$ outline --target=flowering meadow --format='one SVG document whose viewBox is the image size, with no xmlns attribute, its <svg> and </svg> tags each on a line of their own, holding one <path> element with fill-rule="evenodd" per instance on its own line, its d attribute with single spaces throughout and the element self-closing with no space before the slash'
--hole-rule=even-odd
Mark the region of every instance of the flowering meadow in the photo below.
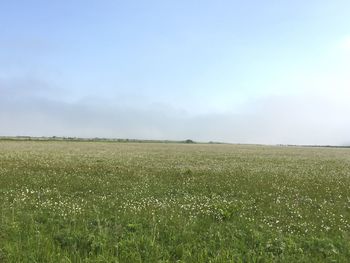
<svg viewBox="0 0 350 263">
<path fill-rule="evenodd" d="M 320 148 L 209 144 L 88 142 L 60 141 L 4 141 L 0 142 L 0 262 L 329 262 L 349 262 L 350 256 L 350 148 Z"/>
</svg>

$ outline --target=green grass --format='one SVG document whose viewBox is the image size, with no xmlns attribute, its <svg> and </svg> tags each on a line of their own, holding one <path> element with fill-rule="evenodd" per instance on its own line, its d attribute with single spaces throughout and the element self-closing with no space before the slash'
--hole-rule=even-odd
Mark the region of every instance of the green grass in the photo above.
<svg viewBox="0 0 350 263">
<path fill-rule="evenodd" d="M 350 257 L 350 149 L 279 147 L 189 144 L 74 142 L 0 141 L 0 262 L 348 262 Z"/>
</svg>

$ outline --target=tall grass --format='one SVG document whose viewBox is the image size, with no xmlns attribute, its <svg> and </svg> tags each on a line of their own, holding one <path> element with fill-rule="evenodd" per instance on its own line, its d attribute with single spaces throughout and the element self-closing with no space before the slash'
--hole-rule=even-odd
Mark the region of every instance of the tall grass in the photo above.
<svg viewBox="0 0 350 263">
<path fill-rule="evenodd" d="M 348 262 L 350 255 L 350 149 L 314 148 L 295 148 L 251 146 L 178 144 L 150 144 L 124 143 L 0 141 L 0 262 Z"/>
</svg>

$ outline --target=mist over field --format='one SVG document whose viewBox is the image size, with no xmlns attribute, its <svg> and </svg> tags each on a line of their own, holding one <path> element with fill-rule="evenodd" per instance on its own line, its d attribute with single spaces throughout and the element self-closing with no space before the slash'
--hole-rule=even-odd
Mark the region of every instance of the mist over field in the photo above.
<svg viewBox="0 0 350 263">
<path fill-rule="evenodd" d="M 195 113 L 184 108 L 179 108 L 160 103 L 143 101 L 132 103 L 133 99 L 122 97 L 111 100 L 97 99 L 89 99 L 70 102 L 60 98 L 61 94 L 54 98 L 46 94 L 55 92 L 49 85 L 36 80 L 24 79 L 1 83 L 0 111 L 1 135 L 60 136 L 93 137 L 124 138 L 155 139 L 167 139 L 180 140 L 186 138 L 191 138 L 197 141 L 218 141 L 238 143 L 289 144 L 302 144 L 345 145 L 350 144 L 350 105 L 345 101 L 308 94 L 301 96 L 274 96 L 252 99 L 243 103 L 234 110 L 201 112 Z M 126 100 L 130 101 L 128 105 L 123 105 Z"/>
</svg>

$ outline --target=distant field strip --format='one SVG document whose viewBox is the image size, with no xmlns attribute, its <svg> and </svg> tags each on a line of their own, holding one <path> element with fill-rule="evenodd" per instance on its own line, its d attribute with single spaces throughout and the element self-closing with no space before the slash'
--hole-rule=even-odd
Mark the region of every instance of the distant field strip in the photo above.
<svg viewBox="0 0 350 263">
<path fill-rule="evenodd" d="M 350 256 L 350 149 L 334 148 L 278 147 L 212 144 L 140 143 L 43 141 L 0 141 L 0 262 L 349 262 Z"/>
</svg>

